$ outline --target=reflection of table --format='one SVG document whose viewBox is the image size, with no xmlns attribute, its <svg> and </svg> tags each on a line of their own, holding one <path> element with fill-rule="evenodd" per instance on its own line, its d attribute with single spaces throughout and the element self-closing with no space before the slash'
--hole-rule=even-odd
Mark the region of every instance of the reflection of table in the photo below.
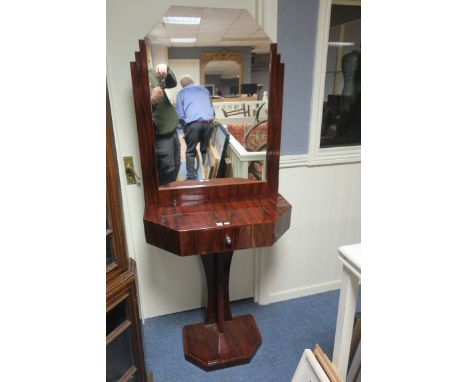
<svg viewBox="0 0 468 382">
<path fill-rule="evenodd" d="M 343 264 L 339 304 L 334 346 L 333 359 L 333 364 L 336 366 L 343 381 L 346 380 L 346 376 L 349 359 L 351 341 L 357 300 L 359 283 L 361 276 L 361 244 L 346 245 L 339 248 L 339 257 Z"/>
<path fill-rule="evenodd" d="M 230 99 L 232 100 L 226 101 L 213 102 L 213 107 L 215 111 L 215 118 L 218 120 L 222 120 L 226 119 L 228 121 L 235 120 L 240 115 L 229 116 L 227 119 L 223 111 L 224 110 L 228 112 L 239 109 L 244 106 L 249 109 L 248 117 L 241 117 L 244 118 L 252 118 L 252 123 L 258 122 L 260 120 L 264 120 L 268 119 L 268 101 L 250 100 L 234 100 Z M 259 114 L 257 119 L 257 113 Z"/>
</svg>

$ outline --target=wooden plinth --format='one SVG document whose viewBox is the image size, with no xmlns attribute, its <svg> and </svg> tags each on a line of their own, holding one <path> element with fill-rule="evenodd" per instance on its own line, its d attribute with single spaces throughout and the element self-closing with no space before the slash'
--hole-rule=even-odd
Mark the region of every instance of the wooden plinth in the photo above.
<svg viewBox="0 0 468 382">
<path fill-rule="evenodd" d="M 261 342 L 261 336 L 254 319 L 252 315 L 246 315 L 235 317 L 230 321 L 224 322 L 224 333 L 220 333 L 217 324 L 203 324 L 203 323 L 188 325 L 183 328 L 184 352 L 186 359 L 191 362 L 207 371 L 248 363 L 253 357 L 260 346 Z"/>
<path fill-rule="evenodd" d="M 227 252 L 205 255 L 201 256 L 207 282 L 208 297 L 205 323 L 198 323 L 185 326 L 182 331 L 184 346 L 184 355 L 187 360 L 208 371 L 246 363 L 252 359 L 261 343 L 261 336 L 252 314 L 232 318 L 229 300 L 229 278 L 230 268 L 233 252 Z"/>
</svg>

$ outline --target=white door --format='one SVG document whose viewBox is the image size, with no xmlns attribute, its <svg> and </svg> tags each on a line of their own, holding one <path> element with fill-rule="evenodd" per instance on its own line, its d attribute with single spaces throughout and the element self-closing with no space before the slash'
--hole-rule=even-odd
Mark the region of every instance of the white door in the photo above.
<svg viewBox="0 0 468 382">
<path fill-rule="evenodd" d="M 170 89 L 166 89 L 166 92 L 170 100 L 175 104 L 177 94 L 181 88 L 179 80 L 183 75 L 187 74 L 191 76 L 196 84 L 200 84 L 200 59 L 168 59 L 168 65 L 175 75 L 177 80 L 177 87 Z"/>
</svg>

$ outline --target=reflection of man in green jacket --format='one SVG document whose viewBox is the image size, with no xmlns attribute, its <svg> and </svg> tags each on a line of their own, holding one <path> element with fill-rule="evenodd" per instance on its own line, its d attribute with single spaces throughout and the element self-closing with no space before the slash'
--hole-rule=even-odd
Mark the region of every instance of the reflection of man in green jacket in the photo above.
<svg viewBox="0 0 468 382">
<path fill-rule="evenodd" d="M 178 120 L 178 115 L 175 109 L 164 90 L 164 88 L 172 88 L 176 86 L 177 82 L 174 73 L 164 64 L 158 64 L 156 70 L 150 69 L 149 75 L 151 90 L 152 116 L 154 132 L 155 132 L 155 147 L 157 163 L 159 186 L 163 185 L 176 180 L 180 166 L 180 144 L 177 132 Z"/>
</svg>

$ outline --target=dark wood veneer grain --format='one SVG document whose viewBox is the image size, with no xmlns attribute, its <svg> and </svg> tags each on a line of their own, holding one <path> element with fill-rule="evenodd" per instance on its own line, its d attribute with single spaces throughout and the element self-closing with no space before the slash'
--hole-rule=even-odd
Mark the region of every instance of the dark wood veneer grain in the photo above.
<svg viewBox="0 0 468 382">
<path fill-rule="evenodd" d="M 182 332 L 184 344 L 184 354 L 186 359 L 208 371 L 249 362 L 261 344 L 261 336 L 254 319 L 251 315 L 232 317 L 229 302 L 228 286 L 229 282 L 229 273 L 233 252 L 228 252 L 201 256 L 205 271 L 208 289 L 208 299 L 205 323 L 201 323 L 184 326 Z"/>
<path fill-rule="evenodd" d="M 214 200 L 202 203 L 189 201 L 177 203 L 164 203 L 147 207 L 144 216 L 144 225 L 147 242 L 173 253 L 182 256 L 205 254 L 250 248 L 271 246 L 290 226 L 291 205 L 278 193 L 276 197 L 250 197 Z M 226 235 L 232 239 L 229 245 L 226 240 Z"/>
<path fill-rule="evenodd" d="M 128 261 L 125 251 L 125 245 L 123 233 L 123 226 L 121 216 L 121 199 L 119 191 L 120 185 L 117 168 L 117 163 L 115 149 L 115 145 L 113 133 L 113 126 L 108 93 L 106 88 L 106 203 L 108 227 L 106 229 L 106 236 L 110 236 L 111 245 L 112 261 L 106 268 L 106 280 L 110 280 L 114 277 L 123 272 L 128 268 Z"/>
<path fill-rule="evenodd" d="M 134 101 L 138 134 L 144 191 L 146 206 L 156 204 L 160 201 L 177 201 L 189 199 L 203 201 L 229 197 L 248 196 L 259 196 L 276 195 L 278 191 L 279 160 L 280 154 L 284 64 L 280 63 L 280 56 L 277 52 L 276 44 L 271 44 L 270 55 L 270 89 L 269 98 L 268 121 L 267 166 L 267 181 L 249 180 L 237 178 L 223 179 L 213 179 L 207 182 L 193 181 L 174 182 L 159 188 L 157 174 L 157 160 L 154 148 L 155 136 L 152 123 L 149 82 L 146 49 L 145 40 L 139 40 L 139 52 L 135 52 L 135 61 L 130 63 L 132 77 Z"/>
<path fill-rule="evenodd" d="M 180 256 L 201 255 L 207 283 L 208 294 L 206 322 L 183 327 L 184 352 L 186 359 L 206 370 L 211 370 L 249 362 L 261 344 L 261 336 L 252 315 L 232 317 L 229 301 L 229 271 L 234 250 L 270 246 L 290 227 L 291 206 L 278 192 L 284 67 L 277 52 L 276 43 L 270 46 L 270 89 L 268 115 L 267 172 L 267 181 L 250 180 L 237 178 L 213 179 L 206 181 L 191 181 L 175 182 L 159 187 L 158 182 L 156 157 L 154 147 L 155 136 L 152 123 L 146 48 L 145 43 L 142 39 L 139 43 L 140 51 L 135 53 L 135 62 L 131 62 L 131 70 L 145 200 L 144 224 L 145 236 L 148 243 Z"/>
</svg>

